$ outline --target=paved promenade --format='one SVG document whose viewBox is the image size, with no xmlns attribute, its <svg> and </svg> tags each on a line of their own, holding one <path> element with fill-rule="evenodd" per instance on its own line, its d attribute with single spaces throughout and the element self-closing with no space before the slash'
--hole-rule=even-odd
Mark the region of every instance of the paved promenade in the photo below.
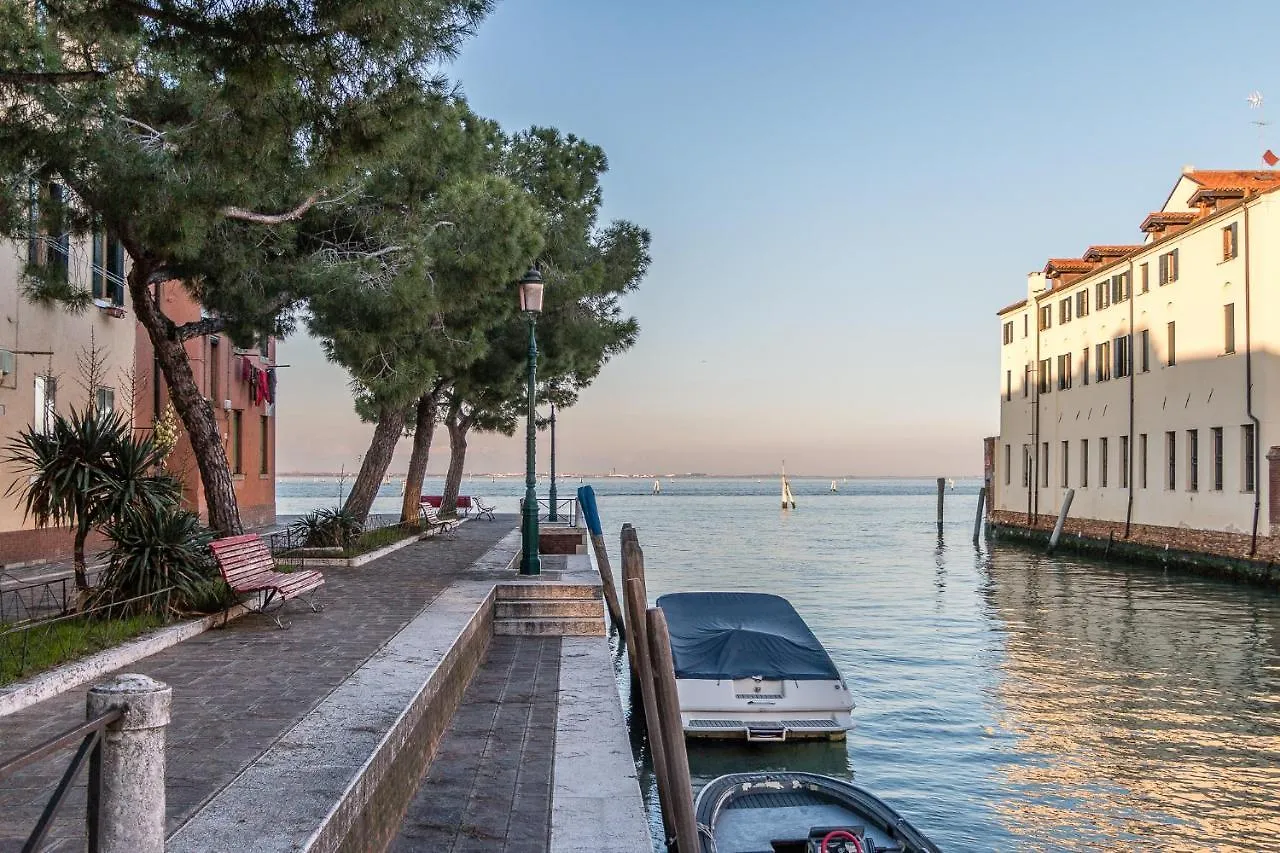
<svg viewBox="0 0 1280 853">
<path fill-rule="evenodd" d="M 394 853 L 477 853 L 500 850 L 510 853 L 547 853 L 550 833 L 551 794 L 562 639 L 502 636 L 493 638 L 487 660 L 475 676 L 447 730 L 424 781 L 410 805 L 398 836 L 389 849 Z"/>
<path fill-rule="evenodd" d="M 497 522 L 473 521 L 460 527 L 456 539 L 433 538 L 408 547 L 358 569 L 326 568 L 326 585 L 320 592 L 327 609 L 317 614 L 298 601 L 286 605 L 284 619 L 290 628 L 281 632 L 266 616 L 250 615 L 126 667 L 170 684 L 174 689 L 173 720 L 168 731 L 167 816 L 169 831 L 175 829 L 298 721 L 466 571 L 468 567 L 517 525 L 516 516 L 498 516 Z M 0 719 L 0 756 L 14 755 L 83 720 L 86 685 Z M 66 760 L 42 761 L 0 791 L 0 850 L 14 849 L 34 824 Z M 83 784 L 64 807 L 49 850 L 83 850 Z"/>
</svg>

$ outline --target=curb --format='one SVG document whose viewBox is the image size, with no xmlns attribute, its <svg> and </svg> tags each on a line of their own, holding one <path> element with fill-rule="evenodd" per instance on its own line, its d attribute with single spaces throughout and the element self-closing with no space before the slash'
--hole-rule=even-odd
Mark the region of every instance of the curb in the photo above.
<svg viewBox="0 0 1280 853">
<path fill-rule="evenodd" d="M 412 533 L 403 539 L 381 548 L 352 558 L 304 558 L 304 568 L 311 566 L 334 568 L 356 568 L 399 550 L 424 539 L 432 538 L 439 533 Z M 470 519 L 464 518 L 458 520 L 454 530 Z"/>
<path fill-rule="evenodd" d="M 115 670 L 154 654 L 213 628 L 221 626 L 249 612 L 251 608 L 243 604 L 237 604 L 225 611 L 164 628 L 142 637 L 49 670 L 30 679 L 0 688 L 0 717 L 11 714 Z"/>
</svg>

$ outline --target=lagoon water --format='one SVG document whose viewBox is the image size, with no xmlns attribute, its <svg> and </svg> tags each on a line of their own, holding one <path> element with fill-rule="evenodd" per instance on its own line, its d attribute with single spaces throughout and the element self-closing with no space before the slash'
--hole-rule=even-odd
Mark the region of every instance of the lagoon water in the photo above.
<svg viewBox="0 0 1280 853">
<path fill-rule="evenodd" d="M 827 647 L 854 692 L 856 728 L 845 743 L 746 746 L 690 744 L 695 786 L 721 773 L 768 768 L 808 770 L 851 779 L 886 799 L 948 851 L 1280 850 L 1280 594 L 1237 584 L 1065 556 L 1049 557 L 1017 546 L 970 544 L 978 482 L 961 480 L 947 495 L 945 535 L 936 535 L 934 480 L 848 480 L 830 495 L 829 480 L 792 480 L 798 510 L 781 512 L 776 479 L 662 478 L 662 495 L 653 496 L 649 479 L 592 479 L 616 567 L 617 531 L 625 521 L 638 527 L 650 594 L 707 589 L 765 591 L 788 597 Z M 285 516 L 336 502 L 337 482 L 282 477 L 277 510 Z M 523 481 L 475 477 L 462 486 L 514 512 Z M 374 512 L 398 511 L 397 485 L 381 493 Z M 573 496 L 577 479 L 559 484 L 561 497 Z M 651 777 L 645 777 L 651 815 L 656 809 Z"/>
</svg>

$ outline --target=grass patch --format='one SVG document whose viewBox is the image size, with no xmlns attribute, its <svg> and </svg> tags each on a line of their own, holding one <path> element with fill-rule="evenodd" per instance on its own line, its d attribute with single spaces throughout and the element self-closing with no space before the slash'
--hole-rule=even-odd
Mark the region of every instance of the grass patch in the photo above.
<svg viewBox="0 0 1280 853">
<path fill-rule="evenodd" d="M 389 545 L 399 542 L 409 537 L 421 535 L 423 528 L 416 524 L 383 527 L 360 535 L 354 544 L 343 551 L 342 556 L 348 558 L 359 556 Z"/>
<path fill-rule="evenodd" d="M 0 634 L 0 686 L 117 645 L 163 626 L 167 620 L 161 615 L 144 614 L 118 619 L 99 619 L 82 617 L 52 620 L 48 624 L 32 626 L 24 630 Z M 6 626 L 0 625 L 0 633 Z"/>
</svg>

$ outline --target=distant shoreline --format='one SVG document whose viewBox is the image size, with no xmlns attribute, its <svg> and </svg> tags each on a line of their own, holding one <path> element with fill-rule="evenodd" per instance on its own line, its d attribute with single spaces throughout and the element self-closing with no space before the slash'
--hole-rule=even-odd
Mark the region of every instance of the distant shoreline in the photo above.
<svg viewBox="0 0 1280 853">
<path fill-rule="evenodd" d="M 778 471 L 755 474 L 600 474 L 586 473 L 558 474 L 557 481 L 578 480 L 638 479 L 695 480 L 707 479 L 728 480 L 767 479 L 780 477 Z M 789 480 L 908 480 L 937 479 L 937 474 L 901 475 L 805 474 L 789 474 Z M 343 476 L 348 480 L 354 480 L 355 476 L 353 472 L 277 472 L 277 478 L 315 478 L 336 479 Z M 526 476 L 522 473 L 478 472 L 467 476 L 475 478 L 522 479 Z M 952 479 L 982 479 L 982 473 L 945 475 Z M 432 479 L 443 478 L 445 473 L 429 473 L 425 476 Z M 403 474 L 387 475 L 394 480 L 402 479 Z M 545 472 L 540 472 L 539 478 L 545 478 Z"/>
</svg>

